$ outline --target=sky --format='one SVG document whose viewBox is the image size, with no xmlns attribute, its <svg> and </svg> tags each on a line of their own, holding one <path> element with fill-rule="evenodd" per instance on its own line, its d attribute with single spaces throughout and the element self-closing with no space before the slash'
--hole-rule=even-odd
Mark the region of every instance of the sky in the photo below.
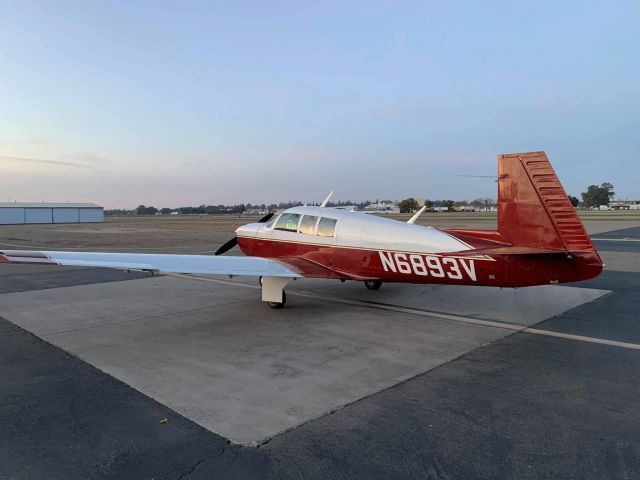
<svg viewBox="0 0 640 480">
<path fill-rule="evenodd" d="M 321 201 L 331 189 L 339 200 L 423 198 L 458 200 L 497 196 L 493 179 L 460 176 L 497 174 L 497 154 L 545 150 L 569 194 L 578 195 L 589 185 L 612 182 L 619 199 L 640 199 L 640 2 L 634 1 L 332 1 L 52 1 L 0 0 L 0 201 L 61 201 L 96 202 L 108 208 L 134 208 L 139 204 L 174 207 L 199 204 L 266 203 L 292 200 Z"/>
</svg>

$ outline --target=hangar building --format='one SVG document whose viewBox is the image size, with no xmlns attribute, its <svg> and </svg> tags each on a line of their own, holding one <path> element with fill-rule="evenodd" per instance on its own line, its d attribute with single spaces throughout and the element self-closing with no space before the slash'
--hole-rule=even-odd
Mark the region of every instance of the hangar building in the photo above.
<svg viewBox="0 0 640 480">
<path fill-rule="evenodd" d="M 90 203 L 16 203 L 0 202 L 0 225 L 17 224 L 37 224 L 60 223 L 95 223 L 104 222 L 104 212 L 103 207 Z"/>
</svg>

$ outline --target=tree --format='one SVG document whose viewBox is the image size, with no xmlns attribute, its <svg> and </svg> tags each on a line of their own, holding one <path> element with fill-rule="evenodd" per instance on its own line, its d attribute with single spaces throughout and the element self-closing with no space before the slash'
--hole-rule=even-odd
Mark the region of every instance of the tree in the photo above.
<svg viewBox="0 0 640 480">
<path fill-rule="evenodd" d="M 574 196 L 568 195 L 569 200 L 574 208 L 578 206 L 579 202 L 579 200 L 578 198 Z"/>
<path fill-rule="evenodd" d="M 398 205 L 401 213 L 413 213 L 418 207 L 418 202 L 412 197 L 401 201 Z"/>
<path fill-rule="evenodd" d="M 172 210 L 169 208 L 165 208 L 167 207 L 163 208 L 160 211 L 161 214 L 166 215 L 170 214 Z"/>
<path fill-rule="evenodd" d="M 589 208 L 594 207 L 598 207 L 601 205 L 608 205 L 609 203 L 615 195 L 614 188 L 611 183 L 605 182 L 600 185 L 599 187 L 595 185 L 590 185 L 587 190 L 587 192 L 582 192 L 581 194 L 583 201 L 585 207 Z"/>
<path fill-rule="evenodd" d="M 137 216 L 138 215 L 155 215 L 156 212 L 157 214 L 158 209 L 152 206 L 147 207 L 144 205 L 139 205 L 136 209 Z"/>
</svg>

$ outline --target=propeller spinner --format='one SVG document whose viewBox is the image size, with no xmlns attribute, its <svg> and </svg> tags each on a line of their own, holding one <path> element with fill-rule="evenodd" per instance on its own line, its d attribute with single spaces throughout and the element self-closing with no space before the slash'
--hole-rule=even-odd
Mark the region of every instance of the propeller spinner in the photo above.
<svg viewBox="0 0 640 480">
<path fill-rule="evenodd" d="M 236 236 L 233 237 L 222 245 L 222 246 L 217 249 L 214 255 L 220 255 L 225 253 L 237 245 L 238 241 Z M 265 223 L 269 221 L 274 215 L 274 213 L 269 213 L 262 218 L 256 223 Z"/>
</svg>

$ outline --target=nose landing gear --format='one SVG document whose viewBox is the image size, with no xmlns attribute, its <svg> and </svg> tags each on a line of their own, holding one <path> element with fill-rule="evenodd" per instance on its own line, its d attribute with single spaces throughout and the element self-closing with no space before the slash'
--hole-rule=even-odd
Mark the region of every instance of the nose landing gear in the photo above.
<svg viewBox="0 0 640 480">
<path fill-rule="evenodd" d="M 378 290 L 382 286 L 382 282 L 377 280 L 366 280 L 368 281 L 364 281 L 364 284 L 367 289 L 372 290 Z"/>
</svg>

